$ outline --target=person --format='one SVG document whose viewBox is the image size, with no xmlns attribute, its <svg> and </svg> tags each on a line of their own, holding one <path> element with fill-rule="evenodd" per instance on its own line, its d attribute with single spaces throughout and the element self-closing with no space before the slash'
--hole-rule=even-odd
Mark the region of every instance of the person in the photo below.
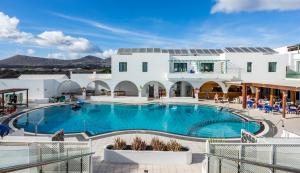
<svg viewBox="0 0 300 173">
<path fill-rule="evenodd" d="M 214 100 L 216 104 L 218 101 L 218 95 L 217 92 L 214 96 Z"/>
</svg>

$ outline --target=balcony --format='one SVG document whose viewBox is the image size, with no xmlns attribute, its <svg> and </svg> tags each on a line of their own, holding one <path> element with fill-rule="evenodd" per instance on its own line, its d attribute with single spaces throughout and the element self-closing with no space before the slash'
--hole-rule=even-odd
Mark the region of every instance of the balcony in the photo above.
<svg viewBox="0 0 300 173">
<path fill-rule="evenodd" d="M 295 79 L 300 79 L 300 72 L 295 70 L 289 66 L 287 66 L 286 69 L 286 78 Z"/>
<path fill-rule="evenodd" d="M 172 72 L 167 74 L 167 78 L 170 79 L 176 80 L 179 79 L 187 79 L 191 80 L 196 79 L 216 79 L 229 80 L 238 79 L 240 78 L 239 73 L 223 73 L 209 72 L 199 73 L 201 72 L 196 73 L 180 72 Z"/>
</svg>

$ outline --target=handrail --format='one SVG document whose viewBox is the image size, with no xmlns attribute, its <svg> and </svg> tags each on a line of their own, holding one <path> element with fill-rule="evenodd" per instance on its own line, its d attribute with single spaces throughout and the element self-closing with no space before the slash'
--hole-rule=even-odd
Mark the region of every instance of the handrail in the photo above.
<svg viewBox="0 0 300 173">
<path fill-rule="evenodd" d="M 61 162 L 78 158 L 91 155 L 95 153 L 96 152 L 89 152 L 91 153 L 86 153 L 78 155 L 70 156 L 68 156 L 64 158 L 62 158 L 51 160 L 36 162 L 37 163 L 22 164 L 14 166 L 4 167 L 5 168 L 0 168 L 0 173 L 3 173 L 15 171 L 37 167 L 47 165 L 49 164 Z"/>
<path fill-rule="evenodd" d="M 249 164 L 257 166 L 259 166 L 272 169 L 284 171 L 291 172 L 300 172 L 300 169 L 298 168 L 296 168 L 285 166 L 276 165 L 264 163 L 253 161 L 242 159 L 232 158 L 230 157 L 217 155 L 208 153 L 203 153 L 209 157 L 216 157 L 221 160 L 222 159 L 230 160 L 233 161 L 243 163 Z"/>
</svg>

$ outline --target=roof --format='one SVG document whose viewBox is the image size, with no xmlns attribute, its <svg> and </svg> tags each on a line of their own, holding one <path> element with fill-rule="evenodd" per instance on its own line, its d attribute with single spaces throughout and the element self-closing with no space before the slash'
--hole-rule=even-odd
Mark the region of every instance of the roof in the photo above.
<svg viewBox="0 0 300 173">
<path fill-rule="evenodd" d="M 0 90 L 0 94 L 11 93 L 15 92 L 24 91 L 28 90 L 28 88 L 9 88 L 11 89 L 6 89 Z"/>
<path fill-rule="evenodd" d="M 227 47 L 223 49 L 171 49 L 151 48 L 119 48 L 117 54 L 122 55 L 129 55 L 133 53 L 169 53 L 170 55 L 183 56 L 189 56 L 194 55 L 192 56 L 203 55 L 219 55 L 226 52 L 227 53 L 257 53 L 272 54 L 277 53 L 276 51 L 268 47 Z"/>
<path fill-rule="evenodd" d="M 45 74 L 27 74 L 23 75 L 20 75 L 18 78 L 18 79 L 23 80 L 36 80 L 51 79 L 67 79 L 69 78 L 65 75 L 55 74 L 49 74 L 51 75 Z"/>
<path fill-rule="evenodd" d="M 248 84 L 249 84 L 256 87 L 263 87 L 276 89 L 285 90 L 296 91 L 300 91 L 300 85 L 299 80 L 279 80 L 281 81 L 267 82 L 268 83 L 264 82 L 248 82 Z"/>
</svg>

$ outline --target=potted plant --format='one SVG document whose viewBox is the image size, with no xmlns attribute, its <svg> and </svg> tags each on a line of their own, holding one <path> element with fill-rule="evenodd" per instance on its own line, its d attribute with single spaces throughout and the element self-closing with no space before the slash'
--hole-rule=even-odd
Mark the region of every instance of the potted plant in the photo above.
<svg viewBox="0 0 300 173">
<path fill-rule="evenodd" d="M 192 160 L 192 154 L 188 147 L 183 147 L 181 144 L 174 140 L 172 140 L 166 143 L 157 138 L 153 138 L 149 144 L 148 144 L 143 140 L 139 137 L 135 137 L 132 142 L 129 146 L 125 141 L 119 138 L 115 139 L 114 144 L 106 146 L 104 149 L 104 162 L 123 163 L 148 164 L 191 164 Z"/>
</svg>

